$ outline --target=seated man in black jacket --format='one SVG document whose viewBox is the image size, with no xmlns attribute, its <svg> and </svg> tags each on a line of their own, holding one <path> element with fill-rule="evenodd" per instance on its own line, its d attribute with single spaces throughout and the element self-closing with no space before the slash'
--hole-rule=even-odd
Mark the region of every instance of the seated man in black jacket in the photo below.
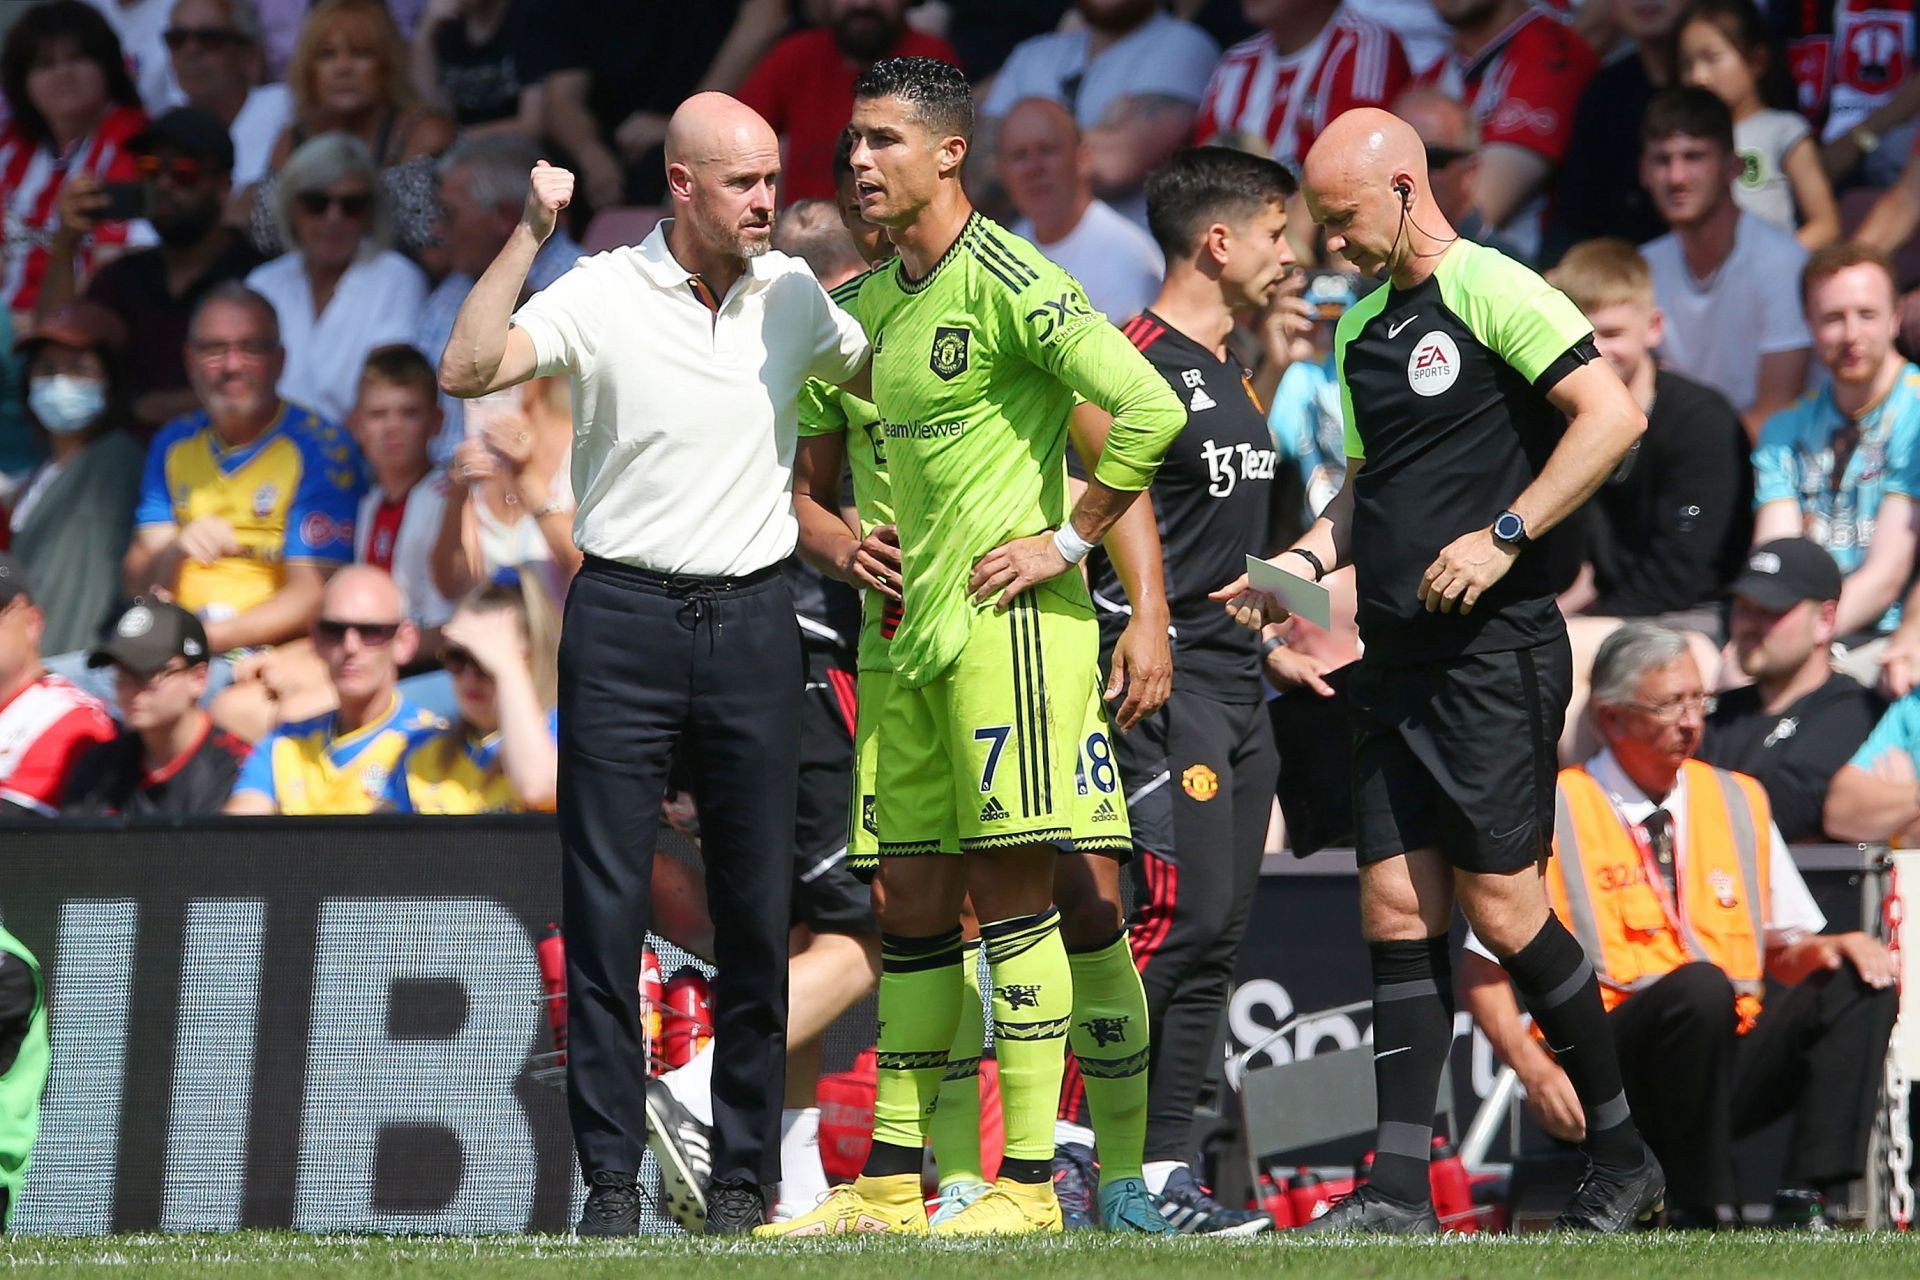
<svg viewBox="0 0 1920 1280">
<path fill-rule="evenodd" d="M 1830 654 L 1843 578 L 1830 553 L 1808 539 L 1794 538 L 1769 541 L 1752 551 L 1746 569 L 1732 585 L 1733 606 L 1730 630 L 1734 659 L 1755 683 L 1722 696 L 1708 718 L 1698 757 L 1711 764 L 1757 777 L 1767 792 L 1776 825 L 1789 843 L 1828 840 L 1821 815 L 1833 777 L 1868 737 L 1885 708 L 1878 696 L 1835 668 Z"/>
<path fill-rule="evenodd" d="M 1575 246 L 1548 278 L 1580 306 L 1594 327 L 1596 344 L 1648 416 L 1648 430 L 1591 500 L 1553 536 L 1555 559 L 1580 565 L 1578 580 L 1561 598 L 1574 651 L 1575 685 L 1562 746 L 1562 760 L 1581 760 L 1592 753 L 1584 717 L 1587 671 L 1599 646 L 1624 618 L 1651 618 L 1693 634 L 1696 660 L 1712 688 L 1721 629 L 1718 597 L 1740 569 L 1751 535 L 1752 477 L 1746 434 L 1732 406 L 1713 389 L 1657 365 L 1653 352 L 1663 336 L 1650 270 L 1636 249 L 1624 241 L 1603 238 Z"/>
</svg>

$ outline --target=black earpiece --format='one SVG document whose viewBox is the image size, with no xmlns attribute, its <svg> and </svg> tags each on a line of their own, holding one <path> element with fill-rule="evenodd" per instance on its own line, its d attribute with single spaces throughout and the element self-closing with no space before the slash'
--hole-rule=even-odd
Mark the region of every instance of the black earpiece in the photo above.
<svg viewBox="0 0 1920 1280">
<path fill-rule="evenodd" d="M 1400 196 L 1404 204 L 1410 201 L 1411 195 L 1411 188 L 1409 184 L 1403 182 L 1394 184 L 1393 188 Z"/>
</svg>

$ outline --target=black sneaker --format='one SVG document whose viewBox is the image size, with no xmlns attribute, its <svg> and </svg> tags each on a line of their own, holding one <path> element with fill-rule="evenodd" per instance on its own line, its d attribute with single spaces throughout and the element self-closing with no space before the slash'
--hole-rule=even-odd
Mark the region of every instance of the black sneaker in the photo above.
<svg viewBox="0 0 1920 1280">
<path fill-rule="evenodd" d="M 660 1079 L 648 1079 L 645 1094 L 648 1145 L 660 1165 L 662 1209 L 687 1231 L 697 1233 L 703 1229 L 708 1211 L 705 1188 L 712 1171 L 709 1130 L 684 1107 Z"/>
<path fill-rule="evenodd" d="M 1060 1206 L 1063 1230 L 1088 1230 L 1096 1226 L 1093 1196 L 1098 1183 L 1098 1172 L 1091 1149 L 1078 1143 L 1062 1143 L 1057 1146 L 1051 1168 L 1053 1187 Z"/>
<path fill-rule="evenodd" d="M 1403 1204 L 1384 1195 L 1369 1184 L 1362 1184 L 1352 1192 L 1336 1200 L 1324 1215 L 1290 1229 L 1290 1234 L 1367 1235 L 1414 1235 L 1439 1233 L 1440 1225 L 1431 1203 L 1414 1206 Z"/>
<path fill-rule="evenodd" d="M 1638 1169 L 1623 1171 L 1590 1163 L 1586 1174 L 1561 1214 L 1554 1220 L 1551 1230 L 1595 1232 L 1607 1234 L 1621 1233 L 1639 1224 L 1649 1224 L 1664 1206 L 1666 1183 L 1663 1169 L 1649 1149 Z"/>
<path fill-rule="evenodd" d="M 1151 1197 L 1160 1214 L 1182 1234 L 1248 1235 L 1272 1230 L 1272 1218 L 1263 1212 L 1230 1208 L 1215 1200 L 1193 1176 L 1189 1169 L 1182 1167 L 1171 1173 L 1161 1192 Z"/>
<path fill-rule="evenodd" d="M 580 1236 L 587 1237 L 633 1235 L 639 1232 L 642 1195 L 634 1174 L 601 1170 L 588 1176 L 589 1192 L 575 1232 Z"/>
<path fill-rule="evenodd" d="M 1817 1191 L 1801 1189 L 1784 1189 L 1776 1191 L 1768 1223 L 1769 1229 L 1784 1230 L 1800 1230 L 1822 1232 L 1836 1230 L 1836 1225 L 1829 1214 L 1825 1197 Z"/>
<path fill-rule="evenodd" d="M 711 1235 L 728 1235 L 745 1234 L 768 1222 L 767 1203 L 764 1189 L 756 1183 L 740 1180 L 714 1179 L 707 1189 L 704 1232 Z"/>
</svg>

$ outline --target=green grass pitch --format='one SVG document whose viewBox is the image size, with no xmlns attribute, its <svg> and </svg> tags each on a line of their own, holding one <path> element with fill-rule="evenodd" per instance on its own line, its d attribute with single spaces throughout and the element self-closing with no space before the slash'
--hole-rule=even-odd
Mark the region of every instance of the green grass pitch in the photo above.
<svg viewBox="0 0 1920 1280">
<path fill-rule="evenodd" d="M 783 1243 L 672 1238 L 579 1242 L 562 1237 L 496 1237 L 483 1239 L 315 1237 L 263 1232 L 210 1236 L 128 1236 L 74 1239 L 20 1238 L 0 1242 L 0 1271 L 58 1276 L 177 1277 L 525 1277 L 764 1277 L 785 1280 L 1129 1280 L 1173 1280 L 1178 1277 L 1338 1277 L 1342 1280 L 1500 1280 L 1613 1280 L 1625 1276 L 1806 1280 L 1849 1280 L 1920 1275 L 1920 1236 L 1868 1235 L 1786 1236 L 1757 1232 L 1713 1236 L 1654 1233 L 1611 1239 L 1539 1236 L 1357 1244 L 1264 1237 L 1219 1241 L 1184 1238 L 1163 1243 L 1091 1235 L 991 1242 L 841 1239 Z"/>
</svg>

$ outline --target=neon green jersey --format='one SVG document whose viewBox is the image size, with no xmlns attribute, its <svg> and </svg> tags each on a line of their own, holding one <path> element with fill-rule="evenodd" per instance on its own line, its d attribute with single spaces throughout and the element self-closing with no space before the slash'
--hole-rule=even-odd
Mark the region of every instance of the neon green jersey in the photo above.
<svg viewBox="0 0 1920 1280">
<path fill-rule="evenodd" d="M 925 279 L 911 280 L 899 261 L 863 277 L 851 306 L 873 344 L 872 376 L 902 547 L 905 585 L 903 617 L 890 643 L 894 669 L 908 686 L 924 685 L 947 671 L 966 644 L 977 610 L 966 591 L 973 564 L 982 556 L 1011 539 L 1060 526 L 1068 512 L 1064 456 L 1075 393 L 1113 414 L 1114 423 L 1094 477 L 1114 490 L 1145 490 L 1187 414 L 1170 387 L 1123 335 L 1088 304 L 1078 283 L 1030 244 L 976 213 Z M 1077 574 L 1061 576 L 1060 589 L 1085 596 L 1085 587 Z"/>
<path fill-rule="evenodd" d="M 845 437 L 844 445 L 851 474 L 854 504 L 863 538 L 879 526 L 894 523 L 891 486 L 886 464 L 885 441 L 878 412 L 872 403 L 837 386 L 810 379 L 804 385 L 799 402 L 799 430 L 802 435 L 840 434 Z M 863 602 L 863 620 L 856 665 L 859 670 L 892 671 L 886 614 L 889 603 L 879 592 L 865 591 Z M 845 309 L 851 309 L 865 275 L 849 280 L 830 291 L 831 298 Z M 897 610 L 891 622 L 898 624 Z"/>
</svg>

